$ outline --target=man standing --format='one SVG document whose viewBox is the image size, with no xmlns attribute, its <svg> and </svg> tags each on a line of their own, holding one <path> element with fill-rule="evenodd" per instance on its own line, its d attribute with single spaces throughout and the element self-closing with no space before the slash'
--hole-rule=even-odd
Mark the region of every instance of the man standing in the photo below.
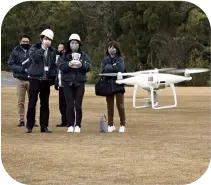
<svg viewBox="0 0 211 185">
<path fill-rule="evenodd" d="M 49 113 L 50 115 L 49 106 L 50 86 L 55 85 L 55 80 L 57 68 L 56 63 L 56 51 L 51 45 L 54 35 L 53 31 L 49 29 L 45 29 L 40 35 L 40 42 L 34 45 L 30 48 L 29 55 L 29 66 L 28 71 L 30 87 L 29 92 L 29 100 L 27 116 L 27 133 L 31 133 L 34 126 L 33 119 L 36 110 L 35 108 L 38 98 L 38 93 L 40 100 L 40 132 L 51 133 L 48 129 L 49 119 Z"/>
<path fill-rule="evenodd" d="M 58 127 L 65 127 L 67 126 L 66 111 L 67 107 L 66 109 L 66 102 L 63 90 L 63 87 L 61 79 L 61 72 L 58 68 L 58 71 L 55 83 L 55 88 L 58 92 L 59 90 L 59 107 L 61 115 L 61 123 L 56 125 Z M 60 56 L 62 56 L 65 51 L 65 45 L 64 43 L 60 43 L 58 46 L 58 50 L 57 61 Z"/>
<path fill-rule="evenodd" d="M 29 96 L 29 81 L 27 73 L 29 57 L 30 40 L 29 36 L 25 35 L 22 35 L 19 40 L 19 45 L 15 47 L 10 56 L 8 62 L 9 67 L 12 69 L 13 73 L 13 77 L 17 79 L 17 90 L 18 104 L 19 122 L 17 126 L 20 127 L 25 125 L 24 116 L 25 118 L 25 99 L 26 91 Z M 32 118 L 32 120 L 34 123 L 35 125 L 35 114 Z"/>
</svg>

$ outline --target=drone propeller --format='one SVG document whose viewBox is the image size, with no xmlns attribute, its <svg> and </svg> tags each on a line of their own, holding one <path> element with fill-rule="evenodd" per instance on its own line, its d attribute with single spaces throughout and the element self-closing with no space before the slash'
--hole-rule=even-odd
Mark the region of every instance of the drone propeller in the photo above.
<svg viewBox="0 0 211 185">
<path fill-rule="evenodd" d="M 185 69 L 180 69 L 170 70 L 169 73 L 183 73 L 187 74 L 200 73 L 209 71 L 209 69 L 203 68 L 189 68 Z"/>
<path fill-rule="evenodd" d="M 158 72 L 163 72 L 175 69 L 176 68 L 164 68 L 158 69 L 157 68 L 149 70 L 139 71 L 139 74 L 146 74 L 157 71 Z"/>
<path fill-rule="evenodd" d="M 118 72 L 120 73 L 108 73 L 98 74 L 101 76 L 119 76 L 117 75 L 126 76 L 136 76 L 142 74 L 146 74 L 156 72 L 154 71 L 162 72 L 175 69 L 176 68 L 163 68 L 161 69 L 156 69 L 146 70 L 134 72 L 124 73 Z"/>
<path fill-rule="evenodd" d="M 120 73 L 122 72 L 118 73 L 108 73 L 98 74 L 101 76 L 118 76 L 118 74 L 122 76 L 136 76 L 136 73 L 138 72 L 124 73 Z"/>
</svg>

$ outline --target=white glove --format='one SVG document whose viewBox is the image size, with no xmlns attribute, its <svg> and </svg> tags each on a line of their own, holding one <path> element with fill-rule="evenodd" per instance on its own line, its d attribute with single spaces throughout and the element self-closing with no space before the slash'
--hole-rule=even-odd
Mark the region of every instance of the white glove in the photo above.
<svg viewBox="0 0 211 185">
<path fill-rule="evenodd" d="M 24 70 L 27 74 L 27 69 L 25 69 Z"/>
</svg>

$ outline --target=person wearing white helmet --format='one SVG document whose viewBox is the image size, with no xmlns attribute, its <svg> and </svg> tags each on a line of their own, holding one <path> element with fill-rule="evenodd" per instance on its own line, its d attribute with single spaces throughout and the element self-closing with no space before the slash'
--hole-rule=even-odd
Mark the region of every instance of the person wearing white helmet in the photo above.
<svg viewBox="0 0 211 185">
<path fill-rule="evenodd" d="M 79 35 L 75 33 L 70 35 L 67 47 L 66 48 L 66 52 L 59 58 L 58 62 L 58 66 L 59 68 L 62 72 L 62 77 L 63 89 L 66 101 L 67 107 L 66 115 L 67 117 L 67 124 L 68 128 L 67 132 L 73 132 L 78 133 L 81 131 L 82 111 L 82 103 L 85 90 L 86 74 L 87 73 L 91 70 L 91 64 L 89 56 L 81 49 L 82 43 Z M 75 111 L 76 113 L 76 120 L 75 117 Z"/>
<path fill-rule="evenodd" d="M 40 132 L 52 133 L 48 130 L 49 118 L 49 106 L 50 86 L 55 85 L 55 78 L 57 73 L 56 56 L 56 50 L 51 45 L 54 35 L 53 31 L 49 29 L 45 29 L 40 35 L 40 42 L 32 46 L 29 51 L 29 64 L 28 73 L 30 86 L 29 93 L 29 99 L 27 115 L 27 133 L 31 133 L 34 126 L 34 123 L 32 119 L 34 117 L 36 109 L 35 108 L 38 98 L 38 93 L 40 100 Z"/>
</svg>

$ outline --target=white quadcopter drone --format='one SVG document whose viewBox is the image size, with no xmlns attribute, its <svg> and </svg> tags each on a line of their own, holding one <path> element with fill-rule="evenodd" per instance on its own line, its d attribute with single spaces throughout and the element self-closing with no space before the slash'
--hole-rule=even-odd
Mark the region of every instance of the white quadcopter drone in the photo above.
<svg viewBox="0 0 211 185">
<path fill-rule="evenodd" d="M 185 81 L 189 81 L 193 78 L 189 75 L 195 73 L 200 73 L 209 71 L 209 69 L 201 68 L 182 69 L 168 68 L 164 68 L 162 69 L 158 69 L 141 71 L 125 73 L 117 72 L 119 73 L 108 73 L 98 74 L 101 76 L 117 76 L 116 84 L 123 84 L 130 85 L 134 86 L 133 99 L 133 107 L 136 108 L 145 108 L 150 107 L 154 109 L 163 109 L 172 108 L 177 106 L 177 98 L 174 84 L 179 83 Z M 173 91 L 174 103 L 173 105 L 163 106 L 158 106 L 157 94 L 156 92 L 157 90 L 166 88 L 167 87 L 171 87 L 172 91 Z M 143 89 L 148 91 L 150 98 L 143 98 L 148 101 L 144 105 L 140 106 L 137 106 L 135 102 L 136 102 L 136 96 L 138 88 L 138 87 L 143 88 Z M 171 73 L 184 73 L 184 76 L 177 75 L 164 73 L 158 73 L 161 72 L 165 72 L 163 71 L 168 71 Z M 127 78 L 123 79 L 123 76 L 130 76 Z"/>
</svg>

